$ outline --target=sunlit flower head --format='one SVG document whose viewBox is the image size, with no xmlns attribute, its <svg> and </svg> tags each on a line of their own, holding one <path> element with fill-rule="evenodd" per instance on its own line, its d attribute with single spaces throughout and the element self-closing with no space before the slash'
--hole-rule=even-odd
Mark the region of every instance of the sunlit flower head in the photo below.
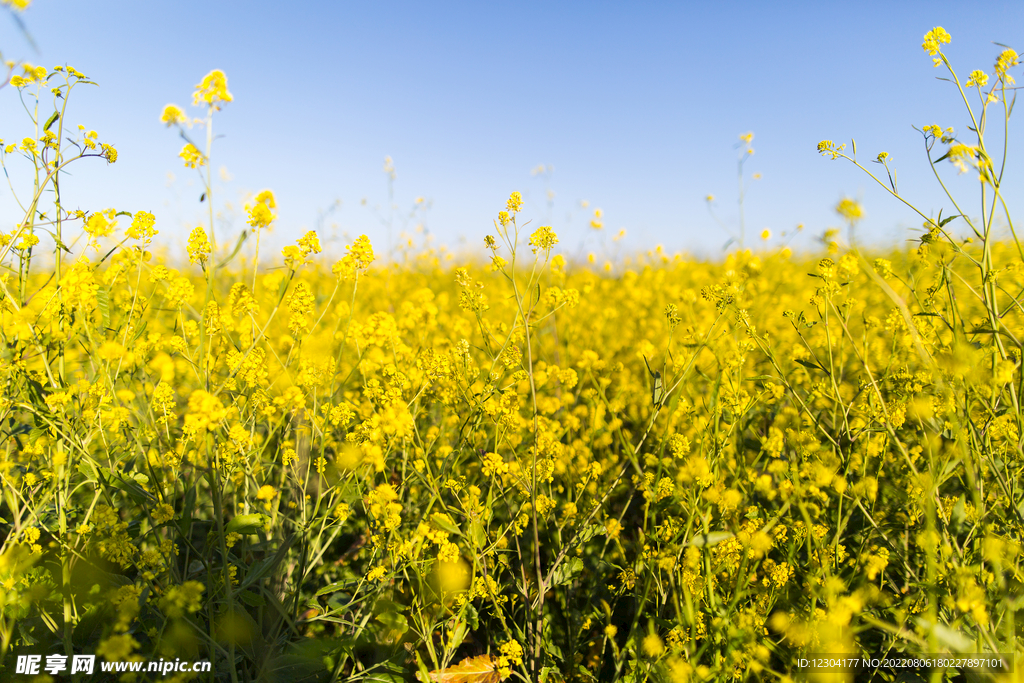
<svg viewBox="0 0 1024 683">
<path fill-rule="evenodd" d="M 855 200 L 848 198 L 843 198 L 837 205 L 835 209 L 838 214 L 852 224 L 858 222 L 863 216 L 863 209 L 860 203 Z"/>
<path fill-rule="evenodd" d="M 529 243 L 535 254 L 539 251 L 549 251 L 554 245 L 558 243 L 558 238 L 550 226 L 541 226 L 533 233 L 529 239 Z"/>
<path fill-rule="evenodd" d="M 984 71 L 978 70 L 973 70 L 970 75 L 966 83 L 965 82 L 966 87 L 976 87 L 980 88 L 985 86 L 987 84 L 989 77 Z"/>
<path fill-rule="evenodd" d="M 508 200 L 506 209 L 510 214 L 514 215 L 520 211 L 522 206 L 522 197 L 520 192 L 516 191 L 512 192 Z"/>
<path fill-rule="evenodd" d="M 1011 85 L 1015 83 L 1014 79 L 1006 71 L 1011 67 L 1019 64 L 1018 55 L 1016 51 L 1008 48 L 1001 53 L 997 59 L 995 66 L 995 71 L 998 76 L 1003 79 L 1006 84 Z"/>
<path fill-rule="evenodd" d="M 193 99 L 195 105 L 208 104 L 212 109 L 219 110 L 222 104 L 233 101 L 233 96 L 227 89 L 227 78 L 223 71 L 216 69 L 208 73 L 196 87 Z"/>
<path fill-rule="evenodd" d="M 191 263 L 199 263 L 204 266 L 207 261 L 209 256 L 212 252 L 212 246 L 203 228 L 199 226 L 192 231 L 188 240 L 187 249 L 188 256 Z"/>
<path fill-rule="evenodd" d="M 125 233 L 127 237 L 145 242 L 149 241 L 159 232 L 154 229 L 155 219 L 154 215 L 145 211 L 140 211 L 135 213 L 131 224 Z"/>
<path fill-rule="evenodd" d="M 298 240 L 297 244 L 307 253 L 318 254 L 321 252 L 321 248 L 318 236 L 315 231 L 307 231 L 303 237 Z"/>
<path fill-rule="evenodd" d="M 164 107 L 160 117 L 161 122 L 169 126 L 187 124 L 189 119 L 181 108 L 174 104 L 169 104 Z"/>
<path fill-rule="evenodd" d="M 0 0 L 0 5 L 11 8 L 15 11 L 19 12 L 23 11 L 30 6 L 32 0 Z"/>
<path fill-rule="evenodd" d="M 276 198 L 271 190 L 265 189 L 257 194 L 253 199 L 251 203 L 247 203 L 245 207 L 248 215 L 247 223 L 254 228 L 254 231 L 269 226 L 272 221 L 276 219 L 276 213 L 272 210 L 276 208 Z"/>
<path fill-rule="evenodd" d="M 940 26 L 926 33 L 921 47 L 932 57 L 935 66 L 939 66 L 942 62 L 941 58 L 936 56 L 941 53 L 941 45 L 950 43 L 952 37 Z"/>
<path fill-rule="evenodd" d="M 248 224 L 254 228 L 260 228 L 267 227 L 273 221 L 274 216 L 270 209 L 263 203 L 257 203 L 248 212 Z"/>
<path fill-rule="evenodd" d="M 185 166 L 189 168 L 198 168 L 206 165 L 206 157 L 191 143 L 187 143 L 179 154 L 179 157 L 183 159 Z"/>
<path fill-rule="evenodd" d="M 111 235 L 116 225 L 115 217 L 116 212 L 113 208 L 93 213 L 85 222 L 84 227 L 85 232 L 92 238 L 96 238 Z"/>
<path fill-rule="evenodd" d="M 351 245 L 347 247 L 348 254 L 332 266 L 332 271 L 337 278 L 347 279 L 366 271 L 375 259 L 373 249 L 369 239 L 366 235 L 362 235 Z"/>
</svg>

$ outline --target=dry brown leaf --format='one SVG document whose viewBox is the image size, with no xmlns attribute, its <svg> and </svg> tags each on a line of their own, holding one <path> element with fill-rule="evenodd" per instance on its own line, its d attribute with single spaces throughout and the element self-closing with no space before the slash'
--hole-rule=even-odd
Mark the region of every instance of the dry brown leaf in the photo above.
<svg viewBox="0 0 1024 683">
<path fill-rule="evenodd" d="M 481 655 L 474 657 L 466 658 L 457 664 L 444 670 L 429 672 L 430 680 L 440 683 L 500 683 L 501 679 L 498 670 L 498 659 L 490 655 Z"/>
</svg>

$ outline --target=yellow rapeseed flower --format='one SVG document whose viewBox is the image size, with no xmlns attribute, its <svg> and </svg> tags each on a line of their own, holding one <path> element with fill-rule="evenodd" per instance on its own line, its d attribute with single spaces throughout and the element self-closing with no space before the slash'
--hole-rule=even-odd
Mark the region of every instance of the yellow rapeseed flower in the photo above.
<svg viewBox="0 0 1024 683">
<path fill-rule="evenodd" d="M 151 213 L 143 211 L 138 211 L 134 216 L 131 224 L 125 233 L 128 238 L 140 240 L 145 243 L 150 241 L 159 232 L 153 227 L 155 223 L 155 217 Z"/>
<path fill-rule="evenodd" d="M 196 87 L 193 99 L 195 105 L 205 104 L 216 110 L 220 109 L 222 104 L 233 101 L 233 96 L 227 89 L 227 78 L 223 71 L 216 69 L 209 72 Z"/>
<path fill-rule="evenodd" d="M 512 215 L 514 215 L 520 211 L 522 206 L 522 197 L 519 191 L 512 192 L 508 201 L 507 202 L 506 210 Z"/>
<path fill-rule="evenodd" d="M 212 246 L 204 230 L 201 226 L 197 226 L 191 233 L 188 241 L 187 250 L 190 262 L 205 265 L 209 256 L 212 252 Z"/>
<path fill-rule="evenodd" d="M 554 245 L 558 243 L 558 238 L 550 226 L 541 226 L 533 233 L 529 239 L 529 243 L 535 254 L 539 251 L 543 251 L 548 252 Z"/>
<path fill-rule="evenodd" d="M 940 26 L 934 28 L 925 34 L 922 47 L 930 56 L 934 56 L 941 51 L 941 45 L 950 43 L 952 37 Z"/>
<path fill-rule="evenodd" d="M 161 122 L 168 126 L 186 124 L 189 119 L 181 108 L 173 104 L 168 104 L 163 108 L 160 118 Z"/>
<path fill-rule="evenodd" d="M 195 145 L 191 143 L 187 143 L 179 154 L 179 157 L 183 159 L 185 166 L 189 168 L 195 168 L 205 166 L 207 162 L 206 158 Z"/>
<path fill-rule="evenodd" d="M 0 0 L 0 5 L 8 7 L 18 12 L 24 11 L 31 4 L 32 0 Z"/>
<path fill-rule="evenodd" d="M 835 209 L 837 213 L 850 223 L 854 224 L 863 218 L 863 209 L 860 203 L 855 200 L 848 198 L 843 198 L 837 205 Z"/>
</svg>

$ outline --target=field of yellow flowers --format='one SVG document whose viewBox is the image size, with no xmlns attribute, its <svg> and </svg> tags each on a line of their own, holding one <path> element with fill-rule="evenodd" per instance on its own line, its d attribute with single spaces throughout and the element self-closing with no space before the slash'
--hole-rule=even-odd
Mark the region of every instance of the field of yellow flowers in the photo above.
<svg viewBox="0 0 1024 683">
<path fill-rule="evenodd" d="M 649 251 L 607 272 L 566 260 L 552 226 L 523 228 L 530 210 L 513 191 L 475 261 L 455 265 L 429 250 L 400 265 L 379 257 L 363 236 L 335 263 L 324 262 L 318 235 L 310 231 L 278 255 L 259 252 L 259 236 L 278 216 L 272 191 L 251 199 L 245 235 L 213 235 L 213 216 L 188 237 L 188 262 L 159 261 L 161 220 L 142 210 L 70 210 L 59 203 L 67 166 L 99 173 L 118 153 L 91 131 L 64 126 L 72 90 L 89 80 L 75 68 L 15 66 L 2 106 L 20 97 L 33 117 L 16 142 L 4 141 L 2 160 L 26 159 L 35 175 L 15 178 L 3 201 L 19 203 L 25 218 L 0 237 L 0 679 L 62 681 L 68 670 L 45 671 L 47 659 L 93 654 L 99 662 L 209 661 L 208 672 L 91 674 L 138 681 L 665 681 L 803 680 L 810 654 L 876 658 L 933 654 L 1002 653 L 1021 666 L 1022 538 L 1024 531 L 1021 341 L 1024 337 L 1024 254 L 1018 241 L 996 239 L 998 225 L 1013 226 L 1001 185 L 1002 159 L 985 147 L 984 117 L 1009 118 L 1016 52 L 1002 51 L 991 74 L 975 71 L 961 84 L 942 51 L 950 36 L 937 27 L 923 46 L 952 76 L 977 124 L 970 141 L 935 125 L 921 130 L 937 174 L 957 169 L 979 177 L 981 212 L 955 203 L 947 218 L 922 215 L 921 241 L 908 249 L 870 255 L 829 232 L 822 254 L 734 251 L 715 263 Z M 181 159 L 209 182 L 213 116 L 232 99 L 224 73 L 213 70 L 195 89 L 198 120 L 171 104 L 161 118 L 187 138 Z M 879 665 L 858 670 L 859 680 L 948 680 L 957 670 L 906 671 Z M 855 150 L 823 141 L 823 156 L 860 166 Z M 837 208 L 852 230 L 862 208 L 848 199 Z M 28 654 L 43 655 L 38 672 L 15 670 Z M 902 200 L 886 173 L 872 173 L 882 189 Z"/>
</svg>

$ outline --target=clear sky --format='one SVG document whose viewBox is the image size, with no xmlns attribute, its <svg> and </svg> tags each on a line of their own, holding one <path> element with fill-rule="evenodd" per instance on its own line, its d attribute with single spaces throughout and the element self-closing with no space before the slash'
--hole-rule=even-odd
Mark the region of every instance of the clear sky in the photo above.
<svg viewBox="0 0 1024 683">
<path fill-rule="evenodd" d="M 479 247 L 511 190 L 523 192 L 525 218 L 554 226 L 566 251 L 613 249 L 612 237 L 623 227 L 628 237 L 613 247 L 632 251 L 656 245 L 716 256 L 738 223 L 736 173 L 738 135 L 755 133 L 747 171 L 763 177 L 749 183 L 746 206 L 749 244 L 767 226 L 777 237 L 802 222 L 806 227 L 796 244 L 809 247 L 826 227 L 840 225 L 833 208 L 844 195 L 861 199 L 867 214 L 858 232 L 865 240 L 893 242 L 909 238 L 922 222 L 853 167 L 821 158 L 814 149 L 820 139 L 855 139 L 865 162 L 884 149 L 893 157 L 902 192 L 933 214 L 943 207 L 914 126 L 936 123 L 965 132 L 968 120 L 956 92 L 920 47 L 925 31 L 942 24 L 954 39 L 945 49 L 964 78 L 974 67 L 990 71 L 1001 42 L 1024 52 L 1024 2 L 760 2 L 337 2 L 36 0 L 21 17 L 39 49 L 31 49 L 9 16 L 0 16 L 0 44 L 5 56 L 47 65 L 70 63 L 101 85 L 76 91 L 69 123 L 82 123 L 119 148 L 118 163 L 77 170 L 65 206 L 154 211 L 162 238 L 178 243 L 201 218 L 200 185 L 177 157 L 182 142 L 157 119 L 165 103 L 190 104 L 193 87 L 212 68 L 225 70 L 234 100 L 217 116 L 213 168 L 225 167 L 232 180 L 218 182 L 215 207 L 266 187 L 275 190 L 279 204 L 278 241 L 290 241 L 322 220 L 324 236 L 368 234 L 377 246 L 388 241 L 387 219 L 393 215 L 392 239 L 418 222 L 443 245 Z M 0 137 L 11 140 L 30 133 L 15 90 L 0 90 Z M 944 162 L 940 168 L 960 191 L 974 197 L 977 186 Z M 390 210 L 384 156 L 395 160 L 394 211 Z M 594 207 L 603 209 L 604 230 L 597 234 L 587 227 Z M 13 221 L 9 192 L 0 190 L 0 216 Z M 704 197 L 713 193 L 722 228 L 708 212 Z M 1011 127 L 1010 158 L 1024 152 Z M 417 218 L 406 220 L 417 196 L 425 198 Z M 1022 182 L 1008 181 L 1006 194 L 1019 197 Z M 554 169 L 544 175 L 530 175 L 541 164 Z"/>
</svg>

